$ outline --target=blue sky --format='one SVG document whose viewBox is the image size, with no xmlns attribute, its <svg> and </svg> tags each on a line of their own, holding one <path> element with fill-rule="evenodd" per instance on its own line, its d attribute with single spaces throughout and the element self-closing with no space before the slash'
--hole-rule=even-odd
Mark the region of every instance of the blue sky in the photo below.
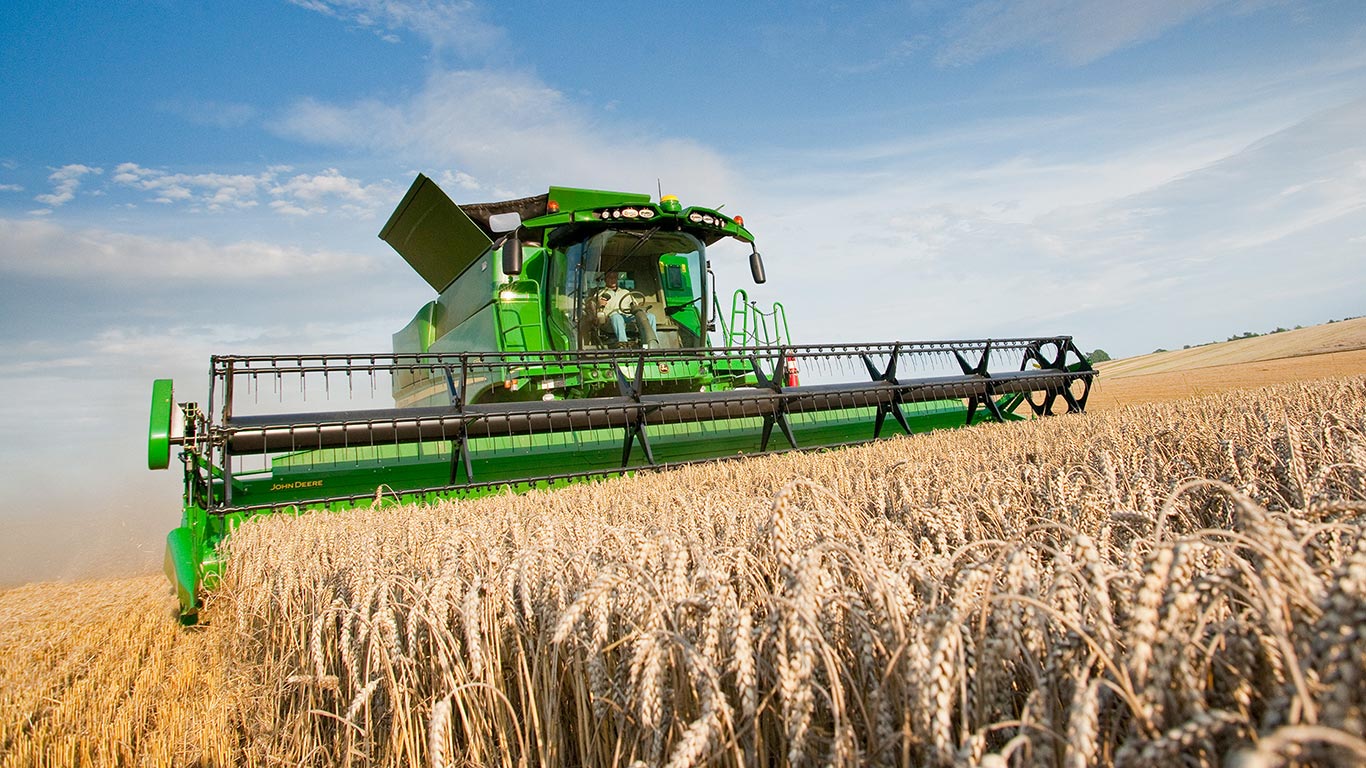
<svg viewBox="0 0 1366 768">
<path fill-rule="evenodd" d="M 0 360 L 0 583 L 134 568 L 159 559 L 161 535 L 178 519 L 176 478 L 142 469 L 147 397 L 153 377 L 174 376 L 182 399 L 203 399 L 209 353 L 384 350 L 430 291 L 375 235 L 416 172 L 429 173 L 460 203 L 534 194 L 553 184 L 665 192 L 744 215 L 765 255 L 771 282 L 756 294 L 786 303 L 798 342 L 1062 334 L 1119 356 L 1364 313 L 1366 299 L 1366 4 L 1264 0 L 992 0 L 987 2 L 594 4 L 347 0 L 216 3 L 159 1 L 108 4 L 6 2 L 0 13 Z M 720 254 L 719 275 L 733 287 L 750 287 L 742 259 Z"/>
</svg>

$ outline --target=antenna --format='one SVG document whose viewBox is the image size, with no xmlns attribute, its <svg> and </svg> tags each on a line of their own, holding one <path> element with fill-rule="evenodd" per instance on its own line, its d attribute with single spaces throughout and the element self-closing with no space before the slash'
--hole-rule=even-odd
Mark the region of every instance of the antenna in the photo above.
<svg viewBox="0 0 1366 768">
<path fill-rule="evenodd" d="M 662 181 L 658 176 L 657 179 L 658 199 L 662 201 Z"/>
</svg>

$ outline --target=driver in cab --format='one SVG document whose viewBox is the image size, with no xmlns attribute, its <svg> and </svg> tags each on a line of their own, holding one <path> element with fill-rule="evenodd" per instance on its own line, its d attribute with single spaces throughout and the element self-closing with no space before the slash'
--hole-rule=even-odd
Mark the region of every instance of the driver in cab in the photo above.
<svg viewBox="0 0 1366 768">
<path fill-rule="evenodd" d="M 619 345 L 624 345 L 627 341 L 627 320 L 631 320 L 640 331 L 642 347 L 647 348 L 658 346 L 655 314 L 646 311 L 644 305 L 644 295 L 638 292 L 629 291 L 619 286 L 619 274 L 615 271 L 609 271 L 604 274 L 605 287 L 597 291 L 597 321 L 600 326 L 610 325 Z"/>
</svg>

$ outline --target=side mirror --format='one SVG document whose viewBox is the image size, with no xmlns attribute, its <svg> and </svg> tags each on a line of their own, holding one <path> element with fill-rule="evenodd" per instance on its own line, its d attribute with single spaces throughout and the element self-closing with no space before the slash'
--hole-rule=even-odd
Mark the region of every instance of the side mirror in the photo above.
<svg viewBox="0 0 1366 768">
<path fill-rule="evenodd" d="M 490 230 L 497 234 L 512 232 L 521 227 L 521 215 L 516 211 L 491 215 L 488 220 Z"/>
<path fill-rule="evenodd" d="M 750 255 L 750 267 L 753 279 L 756 284 L 761 284 L 766 282 L 766 276 L 761 257 L 756 248 Z"/>
<path fill-rule="evenodd" d="M 502 271 L 505 275 L 514 276 L 519 275 L 522 270 L 523 255 L 521 242 L 514 234 L 508 237 L 503 244 L 502 253 Z"/>
</svg>

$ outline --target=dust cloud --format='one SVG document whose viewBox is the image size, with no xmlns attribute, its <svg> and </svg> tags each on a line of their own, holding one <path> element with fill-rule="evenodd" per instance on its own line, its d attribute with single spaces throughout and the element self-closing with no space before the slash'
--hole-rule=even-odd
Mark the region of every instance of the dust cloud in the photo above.
<svg viewBox="0 0 1366 768">
<path fill-rule="evenodd" d="M 44 498 L 29 493 L 16 504 L 13 495 L 0 515 L 0 590 L 31 582 L 117 578 L 160 572 L 166 533 L 180 522 L 179 495 L 174 483 L 168 490 L 158 482 L 139 482 L 99 495 L 64 488 Z"/>
</svg>

